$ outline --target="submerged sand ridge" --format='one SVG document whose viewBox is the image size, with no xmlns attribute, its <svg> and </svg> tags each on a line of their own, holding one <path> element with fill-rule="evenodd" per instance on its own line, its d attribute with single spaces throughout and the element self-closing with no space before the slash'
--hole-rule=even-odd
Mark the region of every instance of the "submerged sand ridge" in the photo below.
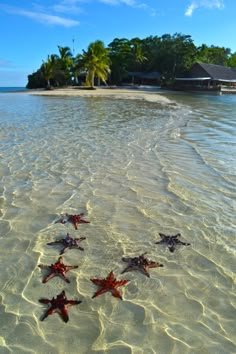
<svg viewBox="0 0 236 354">
<path fill-rule="evenodd" d="M 34 90 L 25 92 L 34 95 L 57 96 L 69 96 L 92 97 L 111 97 L 119 99 L 119 98 L 126 99 L 133 99 L 146 100 L 154 102 L 167 103 L 171 103 L 172 101 L 168 99 L 168 98 L 164 96 L 164 92 L 158 88 L 154 87 L 127 87 L 112 87 L 97 87 L 94 89 L 90 89 L 83 87 L 69 87 L 50 90 Z"/>
</svg>

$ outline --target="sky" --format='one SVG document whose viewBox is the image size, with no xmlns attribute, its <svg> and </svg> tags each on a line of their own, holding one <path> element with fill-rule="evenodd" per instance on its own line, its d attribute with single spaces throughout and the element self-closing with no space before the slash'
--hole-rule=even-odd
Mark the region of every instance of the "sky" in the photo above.
<svg viewBox="0 0 236 354">
<path fill-rule="evenodd" d="M 236 52 L 236 0 L 31 0 L 0 0 L 0 87 L 13 86 L 26 86 L 29 75 L 38 70 L 43 62 L 47 60 L 47 55 L 58 54 L 58 46 L 68 46 L 74 55 L 86 50 L 89 44 L 99 39 L 103 41 L 106 46 L 116 38 L 122 38 L 131 39 L 136 37 L 143 39 L 152 36 L 161 36 L 165 34 L 173 35 L 179 33 L 186 35 L 190 35 L 195 45 L 199 46 L 203 44 L 230 48 L 232 53 Z"/>
</svg>

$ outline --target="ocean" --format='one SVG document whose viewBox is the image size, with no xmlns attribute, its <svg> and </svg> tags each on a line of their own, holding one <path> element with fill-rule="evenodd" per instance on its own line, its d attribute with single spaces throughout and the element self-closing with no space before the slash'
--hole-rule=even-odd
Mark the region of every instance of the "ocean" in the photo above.
<svg viewBox="0 0 236 354">
<path fill-rule="evenodd" d="M 235 244 L 236 178 L 236 96 L 230 95 L 214 96 L 182 94 L 164 93 L 171 103 L 150 102 L 146 100 L 127 100 L 96 97 L 53 97 L 11 93 L 0 94 L 0 274 L 0 353 L 101 354 L 225 354 L 236 353 L 236 303 L 235 298 L 236 248 Z M 67 232 L 73 238 L 86 237 L 80 245 L 84 250 L 72 249 L 63 254 L 63 264 L 79 266 L 66 274 L 70 284 L 58 276 L 45 283 L 41 283 L 48 271 L 39 268 L 39 264 L 50 265 L 58 261 L 60 245 L 50 246 L 46 244 L 66 237 Z M 41 320 L 48 308 L 38 299 L 53 299 L 64 290 L 69 300 L 80 300 L 80 304 L 68 307 L 69 320 L 66 324 L 57 312 Z M 105 279 L 112 270 L 117 281 L 125 279 L 128 283 L 118 288 L 124 300 L 117 299 L 109 292 L 91 298 L 99 288 L 91 279 Z M 137 257 L 145 253 L 149 260 L 163 264 L 163 268 L 149 268 L 150 278 L 138 271 L 122 272 L 128 266 L 121 257 Z M 70 224 L 54 223 L 62 213 L 76 214 L 84 213 L 84 219 L 91 223 L 79 225 L 77 230 Z M 178 244 L 174 252 L 170 252 L 166 244 L 156 244 L 161 240 L 160 233 L 167 235 L 181 234 L 179 240 L 190 245 Z"/>
<path fill-rule="evenodd" d="M 23 91 L 27 91 L 29 90 L 24 87 L 0 87 L 0 93 L 7 93 L 14 92 Z"/>
</svg>

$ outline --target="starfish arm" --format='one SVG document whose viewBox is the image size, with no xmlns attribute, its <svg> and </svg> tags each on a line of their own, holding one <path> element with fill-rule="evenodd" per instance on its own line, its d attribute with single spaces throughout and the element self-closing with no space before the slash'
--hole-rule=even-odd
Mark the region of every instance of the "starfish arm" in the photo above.
<svg viewBox="0 0 236 354">
<path fill-rule="evenodd" d="M 132 266 L 128 266 L 120 273 L 122 274 L 126 272 L 133 271 L 131 270 L 136 270 L 136 267 Z"/>
<path fill-rule="evenodd" d="M 69 248 L 69 246 L 64 247 L 60 252 L 60 255 L 64 254 Z"/>
<path fill-rule="evenodd" d="M 147 269 L 152 268 L 156 268 L 159 266 L 156 264 L 148 264 L 148 266 L 143 268 Z"/>
<path fill-rule="evenodd" d="M 82 251 L 84 251 L 84 248 L 80 246 L 77 247 L 77 248 Z"/>
<path fill-rule="evenodd" d="M 68 300 L 67 302 L 69 307 L 70 306 L 76 305 L 82 303 L 82 301 L 76 300 Z"/>
<path fill-rule="evenodd" d="M 148 269 L 146 267 L 142 267 L 142 269 L 140 266 L 139 270 L 141 273 L 150 278 L 150 274 L 148 273 Z"/>
<path fill-rule="evenodd" d="M 50 273 L 49 275 L 44 278 L 42 282 L 45 283 L 49 281 L 51 279 L 57 275 L 55 272 Z"/>
<path fill-rule="evenodd" d="M 60 277 L 68 283 L 70 283 L 70 280 L 66 277 L 65 273 L 62 272 L 58 275 L 60 275 Z"/>
<path fill-rule="evenodd" d="M 106 279 L 108 280 L 109 278 L 110 281 L 114 280 L 114 275 L 113 271 L 111 271 Z"/>
<path fill-rule="evenodd" d="M 41 264 L 39 264 L 38 267 L 42 269 L 50 269 L 50 266 Z"/>
<path fill-rule="evenodd" d="M 132 260 L 132 258 L 130 257 L 122 257 L 122 261 L 127 262 L 133 261 Z"/>
<path fill-rule="evenodd" d="M 99 286 L 103 286 L 104 282 L 104 280 L 102 279 L 97 279 L 93 278 L 95 279 L 90 279 L 93 283 Z"/>
<path fill-rule="evenodd" d="M 67 323 L 69 320 L 68 312 L 66 306 L 64 306 L 59 310 L 61 311 L 59 311 L 62 318 L 65 323 Z"/>
<path fill-rule="evenodd" d="M 68 222 L 68 218 L 69 218 L 68 214 L 63 214 L 65 215 L 61 215 L 54 223 L 59 223 L 66 224 Z"/>
<path fill-rule="evenodd" d="M 122 286 L 127 284 L 129 281 L 130 280 L 126 280 L 124 279 L 120 281 L 116 281 L 115 286 L 116 284 L 116 287 Z"/>
<path fill-rule="evenodd" d="M 167 236 L 162 233 L 159 233 L 159 236 L 163 239 L 167 238 L 165 237 Z"/>
<path fill-rule="evenodd" d="M 163 240 L 155 242 L 155 244 L 160 244 L 165 242 L 166 241 Z"/>
<path fill-rule="evenodd" d="M 53 313 L 49 313 L 50 311 L 51 310 L 47 310 L 41 318 L 41 321 L 44 321 L 48 316 L 49 315 Z"/>
<path fill-rule="evenodd" d="M 109 291 L 111 290 L 105 287 L 104 287 L 102 288 L 95 293 L 92 297 L 93 298 L 94 298 L 108 291 Z"/>
<path fill-rule="evenodd" d="M 65 272 L 69 272 L 68 271 L 73 269 L 77 269 L 79 267 L 76 265 L 74 266 L 65 266 Z"/>
<path fill-rule="evenodd" d="M 58 243 L 58 241 L 55 241 L 47 243 L 47 245 L 53 245 Z"/>
<path fill-rule="evenodd" d="M 112 289 L 111 292 L 114 297 L 119 298 L 122 300 L 123 300 L 121 295 L 119 291 L 120 290 L 114 289 Z"/>
<path fill-rule="evenodd" d="M 168 247 L 171 253 L 173 253 L 175 250 L 175 246 L 174 245 L 170 245 L 170 247 L 168 244 Z"/>
<path fill-rule="evenodd" d="M 157 262 L 158 263 L 150 261 L 148 264 L 148 268 L 152 268 L 163 267 L 163 265 Z"/>
<path fill-rule="evenodd" d="M 88 221 L 80 219 L 79 222 L 79 223 L 83 224 L 81 223 L 91 223 Z"/>
<path fill-rule="evenodd" d="M 51 301 L 48 299 L 39 299 L 39 302 L 45 304 L 49 304 Z"/>
<path fill-rule="evenodd" d="M 186 246 L 190 245 L 190 243 L 186 243 L 178 240 L 178 244 L 179 243 Z"/>
</svg>

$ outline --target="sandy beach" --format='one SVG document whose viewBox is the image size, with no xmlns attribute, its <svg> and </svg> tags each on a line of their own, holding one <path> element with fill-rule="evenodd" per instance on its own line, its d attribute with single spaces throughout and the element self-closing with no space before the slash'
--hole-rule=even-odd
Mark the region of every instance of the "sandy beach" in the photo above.
<svg viewBox="0 0 236 354">
<path fill-rule="evenodd" d="M 134 87 L 136 88 L 128 87 L 112 87 L 97 87 L 93 90 L 84 88 L 76 87 L 71 87 L 48 90 L 41 89 L 29 91 L 25 92 L 34 95 L 57 96 L 69 96 L 92 97 L 112 97 L 118 99 L 120 98 L 125 99 L 130 99 L 147 100 L 153 102 L 168 103 L 172 102 L 168 98 L 164 96 L 165 93 L 158 88 L 144 87 Z"/>
</svg>

